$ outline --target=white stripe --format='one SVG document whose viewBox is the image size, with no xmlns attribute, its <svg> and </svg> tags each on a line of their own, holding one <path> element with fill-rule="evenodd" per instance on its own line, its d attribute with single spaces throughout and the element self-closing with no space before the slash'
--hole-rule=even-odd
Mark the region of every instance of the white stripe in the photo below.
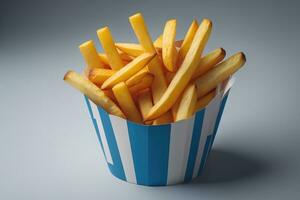
<svg viewBox="0 0 300 200">
<path fill-rule="evenodd" d="M 215 123 L 218 113 L 220 106 L 220 105 L 222 98 L 222 94 L 220 93 L 212 100 L 206 108 L 202 126 L 201 134 L 195 163 L 193 174 L 193 178 L 194 178 L 198 175 L 199 167 L 200 169 L 201 159 L 203 154 L 204 148 L 206 141 L 208 135 L 212 134 Z"/>
<path fill-rule="evenodd" d="M 129 136 L 127 124 L 126 120 L 120 118 L 109 114 L 112 126 L 119 152 L 123 167 L 126 178 L 127 181 L 131 183 L 136 183 L 136 178 L 135 171 L 132 154 Z"/>
<path fill-rule="evenodd" d="M 89 100 L 91 107 L 94 118 L 96 120 L 98 127 L 100 135 L 100 137 L 103 147 L 103 152 L 107 162 L 111 164 L 113 164 L 112 156 L 111 155 L 107 140 L 105 134 L 102 122 L 100 118 L 100 114 L 97 107 L 93 102 Z"/>
<path fill-rule="evenodd" d="M 194 120 L 195 116 L 190 119 L 181 121 L 172 124 L 171 129 L 170 142 L 169 151 L 168 174 L 168 181 L 167 179 L 168 184 L 173 184 L 184 181 L 185 173 L 186 169 L 188 160 L 188 156 L 190 148 L 192 135 L 193 131 Z"/>
<path fill-rule="evenodd" d="M 235 77 L 231 77 L 227 83 L 224 89 L 223 96 L 227 93 L 227 92 L 233 85 L 235 81 Z"/>
</svg>

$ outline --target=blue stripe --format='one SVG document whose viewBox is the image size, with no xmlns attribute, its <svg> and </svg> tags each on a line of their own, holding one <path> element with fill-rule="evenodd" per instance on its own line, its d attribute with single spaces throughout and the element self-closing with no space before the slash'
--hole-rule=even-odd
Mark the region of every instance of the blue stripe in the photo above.
<svg viewBox="0 0 300 200">
<path fill-rule="evenodd" d="M 198 177 L 204 168 L 206 162 L 207 156 L 208 158 L 209 149 L 211 145 L 210 146 L 213 137 L 214 136 L 211 135 L 207 136 L 207 137 L 204 149 L 201 160 L 200 168 L 198 173 Z"/>
<path fill-rule="evenodd" d="M 221 104 L 218 115 L 216 121 L 214 129 L 212 142 L 214 142 L 215 137 L 219 126 L 220 122 L 224 109 L 226 102 L 228 98 L 229 92 L 231 90 L 228 90 L 227 94 L 224 96 L 222 101 Z"/>
<path fill-rule="evenodd" d="M 85 101 L 87 105 L 89 113 L 93 123 L 96 133 L 98 140 L 102 149 L 103 154 L 104 154 L 106 160 L 106 155 L 105 155 L 103 146 L 100 135 L 96 119 L 94 118 L 93 114 L 89 100 L 87 96 L 83 96 L 85 97 Z"/>
<path fill-rule="evenodd" d="M 168 167 L 169 150 L 170 140 L 170 135 L 171 127 L 170 123 L 165 125 L 155 126 L 148 126 L 148 134 L 148 156 L 149 162 L 148 167 L 148 184 L 146 185 L 167 185 Z"/>
<path fill-rule="evenodd" d="M 126 179 L 123 167 L 120 156 L 119 151 L 114 134 L 109 116 L 106 111 L 104 111 L 101 107 L 97 107 L 100 114 L 101 119 L 106 137 L 109 147 L 113 162 L 113 165 L 109 164 L 109 167 L 112 174 L 119 178 L 123 180 L 127 180 Z"/>
<path fill-rule="evenodd" d="M 132 122 L 128 121 L 127 120 L 127 124 L 129 136 L 131 147 L 134 164 L 135 171 L 137 182 L 137 184 L 146 185 L 148 184 L 148 127 L 146 126 L 138 125 Z"/>
<path fill-rule="evenodd" d="M 195 118 L 192 137 L 191 143 L 188 160 L 187 167 L 185 174 L 185 182 L 191 181 L 193 173 L 196 157 L 200 139 L 203 122 L 204 117 L 205 109 L 201 109 L 203 110 L 197 112 Z"/>
</svg>

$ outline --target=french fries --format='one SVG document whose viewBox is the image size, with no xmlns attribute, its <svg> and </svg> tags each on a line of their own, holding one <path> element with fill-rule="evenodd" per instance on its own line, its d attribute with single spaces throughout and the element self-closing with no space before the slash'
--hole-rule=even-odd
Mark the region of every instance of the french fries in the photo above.
<svg viewBox="0 0 300 200">
<path fill-rule="evenodd" d="M 137 84 L 133 85 L 134 86 L 129 87 L 129 90 L 132 95 L 137 95 L 139 91 L 141 91 L 145 89 L 150 88 L 153 83 L 153 78 L 154 80 L 153 76 L 147 76 L 143 77 L 141 81 Z"/>
<path fill-rule="evenodd" d="M 206 107 L 212 100 L 218 92 L 224 92 L 229 85 L 228 81 L 232 75 L 242 67 L 246 60 L 245 55 L 241 52 L 237 53 L 223 61 L 226 55 L 224 48 L 217 48 L 202 57 L 202 53 L 210 36 L 212 25 L 210 20 L 204 18 L 199 25 L 196 19 L 192 21 L 182 41 L 176 40 L 177 26 L 176 18 L 167 21 L 161 35 L 153 42 L 141 12 L 129 17 L 129 21 L 139 43 L 115 43 L 109 28 L 105 27 L 98 30 L 97 34 L 104 51 L 103 53 L 98 53 L 93 42 L 89 40 L 78 47 L 86 63 L 82 76 L 72 71 L 66 73 L 64 80 L 87 96 L 96 104 L 100 106 L 109 113 L 137 123 L 149 125 L 157 125 L 166 124 L 190 118 L 198 111 Z"/>
<path fill-rule="evenodd" d="M 127 65 L 115 73 L 102 84 L 101 89 L 104 89 L 109 88 L 116 84 L 120 82 L 125 81 L 133 75 L 139 71 L 148 64 L 155 55 L 156 54 L 147 53 L 145 53 L 136 58 L 131 62 Z"/>
<path fill-rule="evenodd" d="M 189 50 L 183 62 L 172 81 L 168 88 L 160 99 L 152 108 L 147 115 L 146 120 L 154 119 L 158 117 L 166 112 L 171 108 L 186 86 L 189 82 L 194 72 L 200 61 L 202 52 L 209 37 L 211 32 L 212 24 L 210 20 L 204 19 L 200 25 L 194 37 L 193 41 Z"/>
<path fill-rule="evenodd" d="M 197 88 L 197 93 L 199 97 L 202 96 L 213 89 L 220 83 L 225 80 L 231 75 L 241 68 L 246 61 L 246 59 L 245 55 L 241 52 L 239 52 L 222 62 L 205 74 L 197 79 L 196 79 L 195 83 Z"/>
<path fill-rule="evenodd" d="M 149 64 L 148 68 L 149 70 L 154 76 L 153 84 L 151 86 L 152 94 L 154 103 L 158 102 L 159 100 L 162 96 L 167 88 L 167 83 L 165 77 L 164 78 L 163 66 L 162 62 L 159 60 L 158 56 L 155 56 L 151 62 Z M 129 20 L 137 38 L 139 39 L 140 45 L 144 48 L 146 52 L 155 53 L 156 53 L 156 50 L 154 46 L 146 26 L 143 16 L 139 13 L 137 13 L 129 18 Z"/>
<path fill-rule="evenodd" d="M 201 58 L 200 62 L 194 73 L 192 77 L 192 79 L 194 79 L 202 75 L 207 72 L 211 69 L 217 64 L 221 61 L 223 60 L 226 55 L 226 51 L 222 48 L 218 48 L 213 51 L 209 53 L 205 56 Z"/>
<path fill-rule="evenodd" d="M 162 52 L 163 62 L 168 71 L 173 72 L 176 70 L 176 66 L 177 52 L 175 45 L 176 33 L 176 20 L 173 19 L 168 21 L 167 22 L 165 26 L 163 34 L 162 47 Z"/>
<path fill-rule="evenodd" d="M 206 104 L 207 106 L 208 104 L 214 97 L 216 92 L 214 91 L 216 90 L 214 90 L 210 92 L 204 96 L 197 100 L 195 107 L 195 111 L 193 112 L 196 112 L 204 108 L 205 108 Z"/>
<path fill-rule="evenodd" d="M 192 84 L 188 86 L 187 87 L 184 92 L 183 91 L 182 97 L 177 110 L 175 121 L 177 121 L 185 119 L 190 117 L 194 114 L 196 102 L 197 102 L 197 93 L 196 89 L 195 84 Z"/>
<path fill-rule="evenodd" d="M 125 114 L 129 120 L 139 123 L 142 123 L 142 118 L 137 108 L 129 91 L 128 88 L 124 82 L 120 82 L 113 87 L 112 90 L 116 99 L 122 110 Z"/>
<path fill-rule="evenodd" d="M 107 55 L 109 64 L 113 70 L 117 70 L 121 69 L 124 65 L 124 64 L 115 46 L 115 44 L 112 36 L 108 27 L 106 27 L 99 29 L 97 32 L 98 37 L 101 43 L 105 53 Z"/>
<path fill-rule="evenodd" d="M 96 68 L 89 70 L 88 76 L 89 80 L 98 86 L 101 86 L 105 81 L 106 80 L 112 76 L 116 71 L 108 69 Z"/>
<path fill-rule="evenodd" d="M 125 82 L 128 87 L 135 85 L 139 83 L 140 83 L 145 76 L 149 76 L 153 77 L 153 76 L 149 71 L 147 67 L 145 67 L 130 78 Z"/>
<path fill-rule="evenodd" d="M 90 40 L 84 43 L 79 46 L 80 51 L 84 58 L 88 68 L 104 68 L 105 65 L 104 64 L 98 56 L 98 54 L 94 44 L 92 40 Z"/>
<path fill-rule="evenodd" d="M 75 88 L 77 89 L 84 94 L 95 103 L 95 104 L 100 106 L 110 114 L 118 116 L 122 118 L 126 118 L 122 111 L 119 108 L 109 97 L 107 97 L 103 91 L 91 82 L 83 77 L 79 74 L 73 71 L 69 71 L 65 74 L 64 78 L 64 82 L 65 81 Z"/>
<path fill-rule="evenodd" d="M 145 89 L 147 90 L 144 90 L 140 92 L 139 93 L 137 99 L 138 104 L 140 112 L 141 112 L 143 118 L 144 120 L 147 114 L 151 108 L 153 106 L 151 93 L 149 89 Z"/>
<path fill-rule="evenodd" d="M 179 51 L 178 54 L 177 61 L 177 65 L 179 65 L 180 66 L 186 55 L 190 47 L 193 40 L 194 36 L 195 35 L 198 28 L 198 22 L 195 20 L 193 20 L 185 36 Z"/>
</svg>

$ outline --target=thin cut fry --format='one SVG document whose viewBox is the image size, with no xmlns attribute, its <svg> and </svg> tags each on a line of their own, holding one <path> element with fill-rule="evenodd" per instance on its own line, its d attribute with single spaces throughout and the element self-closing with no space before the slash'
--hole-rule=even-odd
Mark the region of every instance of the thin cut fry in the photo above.
<svg viewBox="0 0 300 200">
<path fill-rule="evenodd" d="M 109 113 L 118 116 L 122 118 L 126 118 L 122 111 L 120 109 L 110 98 L 106 96 L 104 92 L 90 81 L 79 74 L 73 71 L 69 71 L 64 75 L 64 80 L 72 86 L 84 94 L 95 103 L 95 104 L 100 106 Z"/>
<path fill-rule="evenodd" d="M 164 75 L 162 62 L 159 60 L 158 56 L 155 56 L 149 64 L 148 67 L 149 71 L 154 75 L 154 79 L 153 83 L 151 87 L 153 99 L 154 103 L 158 102 L 159 98 L 160 99 L 167 88 L 167 83 L 165 78 Z M 156 53 L 156 50 L 154 46 L 148 31 L 144 20 L 142 15 L 139 13 L 130 17 L 129 20 L 137 38 L 138 38 L 140 45 L 144 48 L 146 52 Z"/>
<path fill-rule="evenodd" d="M 150 76 L 154 77 L 153 76 L 149 71 L 147 67 L 144 68 L 130 78 L 125 82 L 128 87 L 130 87 L 134 85 L 139 83 L 145 76 Z"/>
<path fill-rule="evenodd" d="M 115 46 L 115 44 L 112 36 L 108 27 L 106 27 L 99 29 L 97 32 L 98 37 L 101 43 L 105 53 L 107 55 L 109 64 L 113 70 L 117 70 L 121 69 L 124 65 L 124 64 Z"/>
<path fill-rule="evenodd" d="M 155 55 L 156 54 L 147 53 L 145 53 L 136 58 L 131 62 L 127 65 L 118 71 L 105 81 L 101 87 L 101 89 L 104 89 L 109 88 L 116 84 L 120 82 L 125 81 L 133 75 L 139 71 L 148 64 Z"/>
<path fill-rule="evenodd" d="M 145 118 L 146 115 L 149 111 L 153 105 L 152 100 L 151 93 L 149 89 L 145 90 L 141 92 L 139 92 L 137 100 L 138 106 L 143 118 Z"/>
<path fill-rule="evenodd" d="M 209 53 L 203 57 L 201 59 L 199 64 L 194 73 L 192 77 L 192 79 L 195 79 L 200 76 L 204 74 L 214 67 L 217 64 L 221 61 L 223 60 L 226 55 L 226 53 L 224 49 L 222 48 L 218 48 L 213 51 Z"/>
<path fill-rule="evenodd" d="M 210 20 L 204 19 L 198 29 L 196 33 L 190 48 L 181 66 L 167 89 L 159 100 L 152 108 L 146 118 L 148 120 L 154 119 L 158 117 L 166 112 L 171 108 L 185 88 L 189 82 L 196 68 L 200 62 L 202 52 L 209 37 L 211 32 L 212 24 Z"/>
<path fill-rule="evenodd" d="M 246 60 L 246 59 L 245 55 L 241 52 L 239 52 L 225 60 L 209 71 L 197 79 L 196 79 L 195 83 L 196 83 L 198 97 L 202 96 L 216 87 L 220 83 L 227 79 L 229 76 L 233 74 L 237 71 L 242 67 Z"/>
<path fill-rule="evenodd" d="M 163 35 L 163 39 L 162 52 L 163 62 L 168 71 L 173 72 L 176 70 L 176 66 L 177 52 L 175 45 L 176 31 L 176 20 L 173 19 L 168 21 L 167 22 L 164 29 Z"/>
<path fill-rule="evenodd" d="M 125 114 L 129 120 L 139 123 L 142 123 L 142 118 L 136 106 L 128 89 L 125 83 L 124 82 L 120 82 L 122 83 L 119 83 L 112 88 L 112 90 L 116 99 L 117 99 L 118 103 Z"/>
<path fill-rule="evenodd" d="M 170 84 L 176 73 L 172 72 L 167 72 L 166 75 L 166 79 L 168 84 Z"/>
<path fill-rule="evenodd" d="M 108 69 L 96 68 L 89 70 L 88 76 L 89 80 L 98 86 L 101 86 L 104 82 L 106 80 L 113 75 L 116 71 Z"/>
<path fill-rule="evenodd" d="M 129 87 L 129 90 L 132 95 L 137 95 L 139 91 L 143 90 L 147 88 L 151 87 L 151 86 L 153 83 L 153 78 L 154 80 L 153 76 L 145 76 L 141 81 L 141 82 L 133 86 Z"/>
<path fill-rule="evenodd" d="M 136 57 L 144 53 L 145 53 L 145 52 L 142 46 L 138 44 L 132 43 L 117 43 L 115 44 L 118 49 L 127 54 L 131 56 Z"/>
<path fill-rule="evenodd" d="M 194 114 L 196 102 L 197 102 L 197 93 L 196 89 L 195 84 L 190 84 L 185 90 L 182 95 L 181 101 L 180 101 L 176 116 L 175 121 L 177 121 L 185 119 L 190 117 Z"/>
<path fill-rule="evenodd" d="M 210 92 L 204 96 L 197 100 L 195 107 L 195 112 L 199 111 L 200 110 L 201 110 L 207 106 L 205 105 L 209 105 L 208 104 L 214 97 L 216 92 L 214 91 L 216 90 L 214 90 Z"/>
<path fill-rule="evenodd" d="M 158 118 L 153 121 L 153 125 L 158 125 L 163 124 L 172 123 L 173 121 L 172 113 L 169 111 L 162 115 Z"/>
<path fill-rule="evenodd" d="M 185 36 L 182 44 L 180 49 L 178 53 L 177 62 L 177 66 L 180 66 L 182 63 L 190 47 L 194 37 L 198 28 L 198 24 L 196 20 L 193 20 Z"/>
<path fill-rule="evenodd" d="M 153 43 L 156 48 L 160 48 L 161 49 L 162 48 L 163 38 L 163 34 L 159 35 L 159 37 L 153 42 L 155 43 Z"/>
<path fill-rule="evenodd" d="M 80 51 L 84 58 L 88 68 L 104 68 L 104 64 L 100 59 L 98 56 L 98 54 L 94 44 L 92 40 L 90 40 L 84 43 L 79 46 Z"/>
</svg>

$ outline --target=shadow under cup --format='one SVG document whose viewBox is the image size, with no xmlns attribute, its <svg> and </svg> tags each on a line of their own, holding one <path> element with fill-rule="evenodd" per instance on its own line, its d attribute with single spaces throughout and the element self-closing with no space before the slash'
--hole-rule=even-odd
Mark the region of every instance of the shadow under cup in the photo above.
<svg viewBox="0 0 300 200">
<path fill-rule="evenodd" d="M 228 95 L 232 84 L 217 94 L 205 108 L 199 111 L 192 117 L 188 119 L 169 124 L 159 125 L 144 125 L 135 123 L 109 114 L 99 106 L 97 106 L 85 96 L 85 100 L 102 149 L 109 168 L 112 174 L 119 179 L 136 184 L 150 186 L 162 186 L 188 182 L 200 175 L 204 168 L 208 156 L 212 147 Z"/>
</svg>

